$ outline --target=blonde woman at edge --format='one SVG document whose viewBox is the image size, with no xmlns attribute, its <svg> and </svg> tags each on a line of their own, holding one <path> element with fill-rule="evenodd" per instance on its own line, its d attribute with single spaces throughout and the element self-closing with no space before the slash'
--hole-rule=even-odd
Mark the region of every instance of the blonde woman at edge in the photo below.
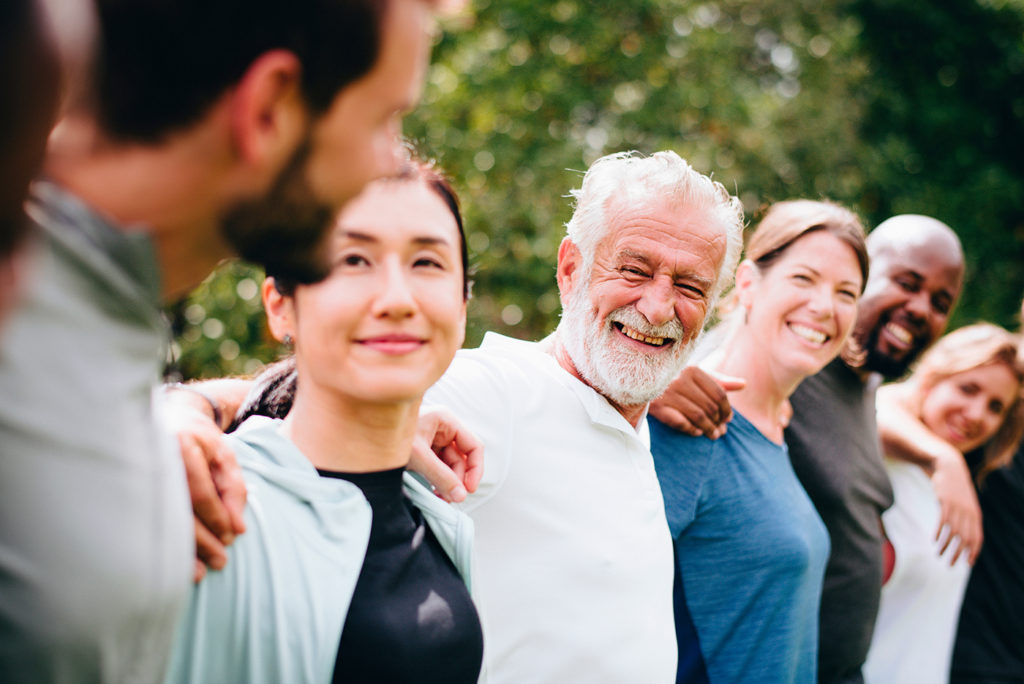
<svg viewBox="0 0 1024 684">
<path fill-rule="evenodd" d="M 948 681 L 952 648 L 963 595 L 970 571 L 966 556 L 960 556 L 944 530 L 939 530 L 940 506 L 925 466 L 892 457 L 901 452 L 902 441 L 912 437 L 901 417 L 906 412 L 948 447 L 962 454 L 978 454 L 976 477 L 980 486 L 988 474 L 1010 462 L 1024 430 L 1024 405 L 1020 399 L 1024 366 L 1018 352 L 1019 337 L 995 325 L 984 323 L 961 328 L 942 338 L 922 357 L 909 379 L 880 388 L 877 396 L 878 424 L 887 458 L 886 467 L 894 490 L 894 505 L 882 515 L 883 524 L 894 556 L 891 575 L 882 588 L 880 608 L 864 671 L 865 682 L 883 684 L 890 682 L 925 682 L 937 684 Z"/>
</svg>

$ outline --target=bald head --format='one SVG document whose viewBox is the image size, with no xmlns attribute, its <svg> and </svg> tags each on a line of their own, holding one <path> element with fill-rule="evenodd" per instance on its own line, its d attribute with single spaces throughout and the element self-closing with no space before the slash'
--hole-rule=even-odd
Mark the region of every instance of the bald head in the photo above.
<svg viewBox="0 0 1024 684">
<path fill-rule="evenodd" d="M 952 261 L 956 261 L 963 270 L 963 253 L 960 241 L 955 233 L 947 224 L 928 216 L 912 214 L 905 214 L 892 217 L 877 226 L 870 234 L 867 239 L 869 254 L 873 259 L 877 254 L 893 251 L 911 254 L 924 247 L 943 253 Z"/>
<path fill-rule="evenodd" d="M 867 241 L 871 262 L 868 280 L 860 305 L 854 337 L 867 353 L 864 367 L 888 377 L 898 377 L 944 331 L 950 314 L 962 288 L 964 269 L 964 255 L 959 239 L 949 226 L 933 218 L 920 215 L 899 215 L 886 220 L 869 234 Z"/>
</svg>

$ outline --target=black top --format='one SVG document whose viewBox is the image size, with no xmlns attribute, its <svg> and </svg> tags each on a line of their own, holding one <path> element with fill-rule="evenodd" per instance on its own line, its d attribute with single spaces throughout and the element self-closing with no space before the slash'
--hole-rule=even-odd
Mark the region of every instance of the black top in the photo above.
<svg viewBox="0 0 1024 684">
<path fill-rule="evenodd" d="M 883 576 L 881 514 L 893 503 L 893 493 L 883 462 L 875 418 L 875 378 L 865 382 L 838 358 L 815 375 L 804 379 L 790 399 L 794 415 L 785 433 L 793 468 L 829 531 L 831 552 L 825 573 L 820 614 L 819 653 L 819 683 L 862 682 L 860 669 L 867 656 L 879 604 Z"/>
<path fill-rule="evenodd" d="M 320 470 L 320 475 L 345 479 L 359 486 L 372 508 L 372 523 L 368 547 L 340 640 L 333 681 L 353 684 L 391 682 L 474 684 L 481 669 L 483 642 L 480 621 L 463 580 L 420 513 L 402 493 L 403 468 L 387 471 L 355 474 Z"/>
<path fill-rule="evenodd" d="M 1024 447 L 1008 467 L 990 473 L 978 491 L 983 516 L 984 543 L 970 577 L 965 594 L 953 655 L 951 682 L 1024 682 Z M 978 454 L 970 454 L 968 460 L 974 470 L 979 459 Z"/>
</svg>

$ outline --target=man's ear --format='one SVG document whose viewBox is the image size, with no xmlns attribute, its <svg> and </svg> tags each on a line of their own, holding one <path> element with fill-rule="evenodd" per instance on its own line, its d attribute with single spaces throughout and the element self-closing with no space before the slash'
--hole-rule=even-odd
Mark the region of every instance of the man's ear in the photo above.
<svg viewBox="0 0 1024 684">
<path fill-rule="evenodd" d="M 266 52 L 251 63 L 231 95 L 231 124 L 233 140 L 240 158 L 245 163 L 261 166 L 269 164 L 279 169 L 293 153 L 308 129 L 309 113 L 301 91 L 301 62 L 292 52 L 278 49 Z"/>
<path fill-rule="evenodd" d="M 755 286 L 760 280 L 760 272 L 757 266 L 750 259 L 746 259 L 741 262 L 737 268 L 735 279 L 735 285 L 738 304 L 744 308 L 749 308 L 752 302 Z"/>
<path fill-rule="evenodd" d="M 579 281 L 582 268 L 582 255 L 578 247 L 569 237 L 564 237 L 559 247 L 556 274 L 556 278 L 562 303 L 564 307 L 567 298 Z"/>
<path fill-rule="evenodd" d="M 278 291 L 273 277 L 266 277 L 263 282 L 261 291 L 263 303 L 267 318 L 269 328 L 274 338 L 279 341 L 283 341 L 286 336 L 295 337 L 295 313 L 294 298 L 283 295 Z"/>
</svg>

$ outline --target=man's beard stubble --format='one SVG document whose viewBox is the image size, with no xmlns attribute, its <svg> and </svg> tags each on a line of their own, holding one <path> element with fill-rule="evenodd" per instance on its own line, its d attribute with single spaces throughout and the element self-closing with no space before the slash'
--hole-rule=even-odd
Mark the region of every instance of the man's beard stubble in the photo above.
<svg viewBox="0 0 1024 684">
<path fill-rule="evenodd" d="M 881 322 L 872 331 L 864 346 L 866 350 L 866 356 L 862 367 L 867 370 L 878 373 L 888 380 L 895 380 L 905 375 L 910 366 L 919 355 L 923 349 L 913 349 L 902 359 L 895 359 L 888 355 L 878 351 L 878 339 L 882 326 Z"/>
<path fill-rule="evenodd" d="M 264 267 L 269 274 L 301 284 L 310 284 L 322 280 L 330 269 L 323 251 L 325 237 L 333 223 L 335 212 L 333 208 L 315 198 L 306 178 L 306 167 L 310 154 L 310 144 L 308 138 L 300 145 L 278 177 L 268 193 L 260 198 L 240 204 L 231 210 L 222 220 L 222 233 L 240 257 Z"/>
</svg>

